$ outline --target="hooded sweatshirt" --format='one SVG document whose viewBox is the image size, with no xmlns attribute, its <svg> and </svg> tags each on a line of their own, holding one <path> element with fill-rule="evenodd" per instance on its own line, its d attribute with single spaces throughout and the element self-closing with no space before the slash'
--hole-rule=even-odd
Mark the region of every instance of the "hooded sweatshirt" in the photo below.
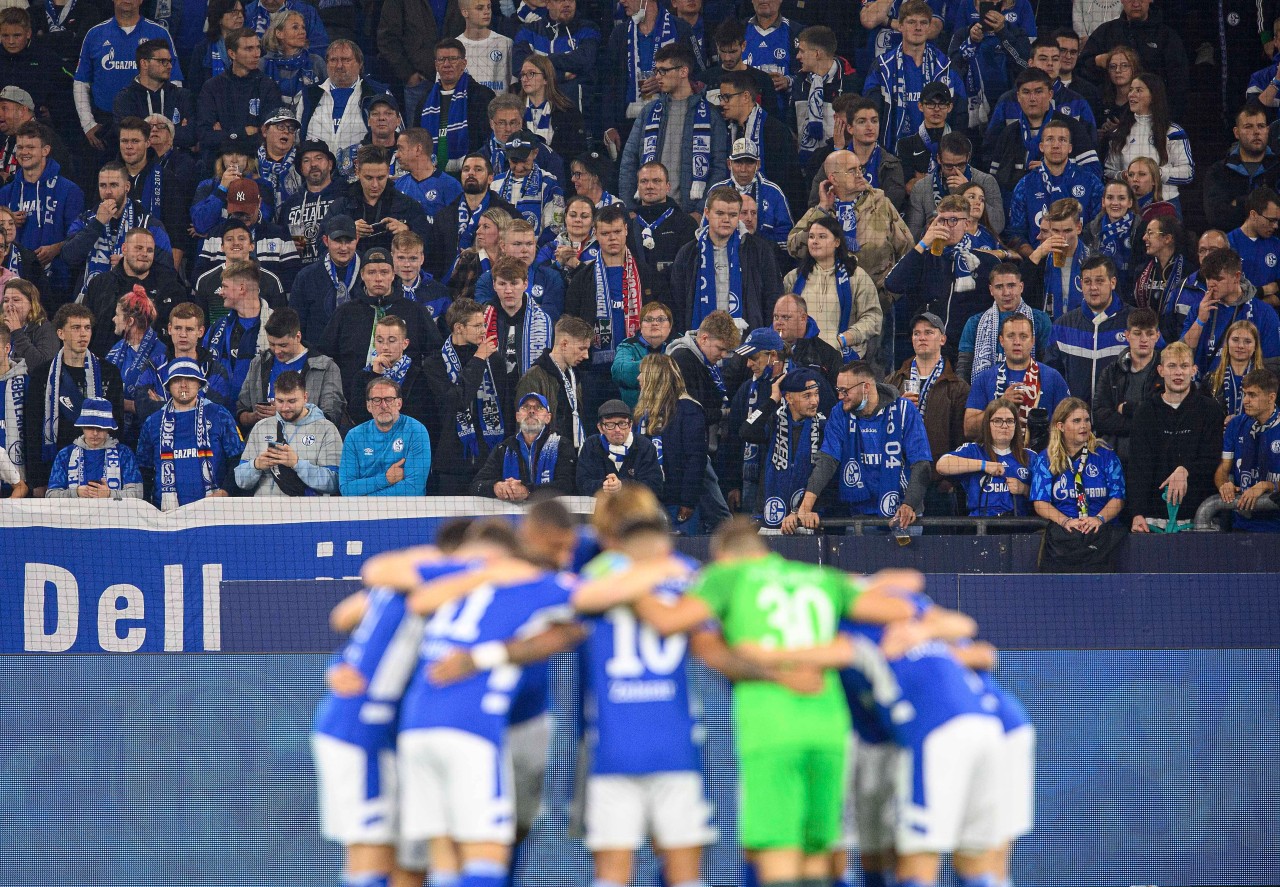
<svg viewBox="0 0 1280 887">
<path fill-rule="evenodd" d="M 46 498 L 77 498 L 79 485 L 71 486 L 68 474 L 71 457 L 76 448 L 80 448 L 80 457 L 83 461 L 82 482 L 84 486 L 93 481 L 105 482 L 106 454 L 114 447 L 119 459 L 119 488 L 113 490 L 112 499 L 132 498 L 141 499 L 143 495 L 143 482 L 133 451 L 123 445 L 114 437 L 108 436 L 102 448 L 90 448 L 82 434 L 69 446 L 62 449 L 55 458 L 50 474 Z"/>
<path fill-rule="evenodd" d="M 298 453 L 299 460 L 294 469 L 302 481 L 316 494 L 335 494 L 339 485 L 338 472 L 342 450 L 342 439 L 336 427 L 314 403 L 308 403 L 306 413 L 294 423 L 279 419 L 268 419 L 255 424 L 247 439 L 240 463 L 235 470 L 235 482 L 241 489 L 252 491 L 255 496 L 284 496 L 276 483 L 273 473 L 255 468 L 254 461 L 277 439 L 280 426 L 284 428 L 284 441 Z"/>
</svg>

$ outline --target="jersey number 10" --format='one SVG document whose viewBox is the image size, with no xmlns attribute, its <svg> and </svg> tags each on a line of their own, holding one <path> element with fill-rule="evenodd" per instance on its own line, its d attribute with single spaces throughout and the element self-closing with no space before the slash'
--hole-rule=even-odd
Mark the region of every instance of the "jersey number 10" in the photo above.
<svg viewBox="0 0 1280 887">
<path fill-rule="evenodd" d="M 629 608 L 619 607 L 607 613 L 604 618 L 613 626 L 613 655 L 606 663 L 606 672 L 609 677 L 622 679 L 643 677 L 646 672 L 659 675 L 671 674 L 684 659 L 688 639 L 683 635 L 673 635 L 664 639 L 650 625 L 638 623 L 634 614 Z"/>
</svg>

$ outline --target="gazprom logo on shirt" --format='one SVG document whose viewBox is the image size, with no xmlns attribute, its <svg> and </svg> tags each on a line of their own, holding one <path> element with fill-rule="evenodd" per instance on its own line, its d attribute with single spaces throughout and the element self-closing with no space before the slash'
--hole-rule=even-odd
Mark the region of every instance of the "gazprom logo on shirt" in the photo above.
<svg viewBox="0 0 1280 887">
<path fill-rule="evenodd" d="M 133 59 L 117 61 L 115 57 L 115 49 L 108 44 L 107 45 L 108 52 L 102 57 L 100 64 L 103 70 L 108 71 L 123 71 L 136 70 L 136 61 L 132 60 Z"/>
</svg>

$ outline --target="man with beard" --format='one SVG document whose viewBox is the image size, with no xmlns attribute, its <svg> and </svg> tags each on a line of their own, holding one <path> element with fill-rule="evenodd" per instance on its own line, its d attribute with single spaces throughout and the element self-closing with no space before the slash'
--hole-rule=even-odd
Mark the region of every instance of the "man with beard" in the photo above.
<svg viewBox="0 0 1280 887">
<path fill-rule="evenodd" d="M 460 198 L 462 194 L 462 188 L 456 179 L 437 167 L 434 160 L 434 143 L 429 133 L 419 127 L 413 127 L 399 134 L 397 141 L 396 161 L 398 177 L 395 183 L 396 189 L 418 202 L 428 216 L 432 218 L 446 205 Z"/>
<path fill-rule="evenodd" d="M 155 262 L 155 239 L 147 229 L 133 229 L 126 235 L 121 259 L 110 271 L 95 278 L 90 284 L 86 293 L 84 303 L 94 314 L 94 333 L 91 343 L 91 351 L 103 358 L 115 340 L 112 331 L 112 318 L 118 298 L 132 290 L 134 286 L 141 286 L 156 307 L 155 329 L 164 331 L 172 308 L 187 299 L 186 287 L 173 269 Z"/>
<path fill-rule="evenodd" d="M 575 486 L 576 454 L 572 442 L 551 430 L 552 414 L 545 397 L 532 391 L 519 402 L 516 415 L 520 430 L 494 448 L 475 479 L 472 494 L 517 503 L 526 501 L 534 490 L 545 487 L 564 495 L 573 495 Z"/>
<path fill-rule="evenodd" d="M 168 40 L 152 39 L 139 44 L 135 55 L 138 73 L 135 79 L 115 96 L 113 103 L 113 116 L 118 128 L 125 119 L 132 117 L 144 118 L 158 113 L 174 127 L 176 145 L 185 150 L 194 147 L 197 140 L 195 121 L 195 94 L 171 81 L 175 62 Z"/>
<path fill-rule="evenodd" d="M 480 217 L 487 209 L 494 207 L 501 208 L 514 218 L 520 215 L 515 207 L 490 189 L 493 181 L 492 165 L 482 153 L 471 153 L 463 159 L 460 174 L 463 194 L 459 198 L 437 212 L 425 240 L 428 246 L 429 271 L 438 279 L 443 279 L 448 273 L 459 253 L 472 246 Z"/>
<path fill-rule="evenodd" d="M 303 375 L 295 371 L 286 371 L 276 379 L 274 394 L 275 421 L 258 422 L 251 431 L 239 464 L 235 470 L 235 481 L 242 490 L 252 490 L 255 496 L 295 496 L 336 493 L 338 489 L 338 470 L 342 449 L 342 439 L 337 429 L 314 404 L 310 405 Z"/>
<path fill-rule="evenodd" d="M 322 258 L 324 250 L 318 243 L 322 221 L 327 215 L 332 204 L 341 194 L 344 185 L 334 182 L 335 157 L 323 141 L 308 141 L 302 143 L 296 154 L 295 163 L 301 179 L 301 188 L 289 198 L 281 202 L 277 217 L 280 224 L 287 228 L 299 253 L 302 265 L 307 266 Z"/>
<path fill-rule="evenodd" d="M 129 197 L 163 222 L 172 242 L 175 267 L 182 267 L 183 257 L 191 245 L 188 234 L 191 193 L 183 191 L 181 181 L 161 166 L 150 150 L 150 127 L 141 117 L 125 117 L 118 125 L 118 137 L 119 153 L 130 180 Z"/>
<path fill-rule="evenodd" d="M 348 215 L 354 220 L 357 233 L 367 248 L 377 247 L 389 250 L 392 237 L 400 232 L 412 229 L 424 237 L 429 233 L 430 223 L 422 208 L 417 202 L 401 193 L 391 183 L 389 157 L 384 149 L 370 145 L 359 147 L 356 156 L 356 180 L 330 207 L 328 215 Z"/>
</svg>

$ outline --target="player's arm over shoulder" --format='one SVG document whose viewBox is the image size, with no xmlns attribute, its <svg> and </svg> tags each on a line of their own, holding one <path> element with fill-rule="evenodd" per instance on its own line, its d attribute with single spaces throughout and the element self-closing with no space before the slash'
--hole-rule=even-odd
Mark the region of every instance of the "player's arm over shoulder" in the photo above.
<svg viewBox="0 0 1280 887">
<path fill-rule="evenodd" d="M 713 564 L 704 568 L 683 596 L 675 599 L 648 594 L 634 602 L 633 607 L 638 617 L 653 627 L 660 635 L 667 636 L 680 633 L 688 633 L 708 622 L 722 617 L 727 608 L 729 595 L 732 591 L 733 574 L 725 567 Z"/>
<path fill-rule="evenodd" d="M 917 571 L 905 569 L 885 569 L 858 581 L 844 573 L 842 577 L 852 594 L 847 610 L 848 616 L 856 621 L 883 624 L 913 618 L 916 614 L 916 606 L 905 596 L 920 592 L 924 586 L 924 576 Z"/>
</svg>

